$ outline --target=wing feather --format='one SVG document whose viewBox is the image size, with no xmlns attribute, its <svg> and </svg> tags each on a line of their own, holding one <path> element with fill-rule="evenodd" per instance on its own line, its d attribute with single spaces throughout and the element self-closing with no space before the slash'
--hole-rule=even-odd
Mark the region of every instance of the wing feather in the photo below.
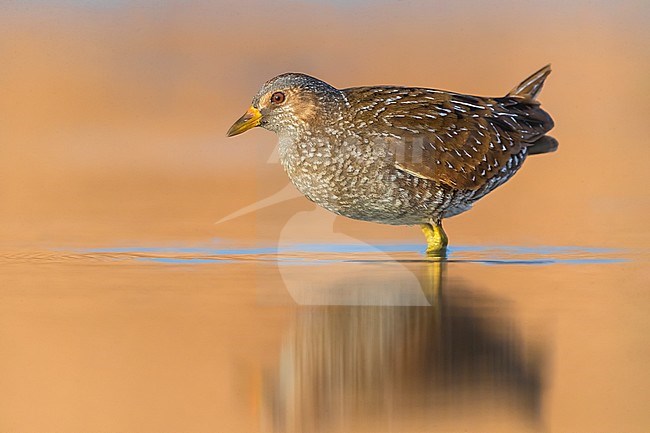
<svg viewBox="0 0 650 433">
<path fill-rule="evenodd" d="M 457 189 L 478 190 L 508 164 L 509 160 L 545 134 L 553 125 L 549 115 L 541 109 L 535 100 L 518 97 L 486 98 L 427 89 L 391 87 L 369 87 L 344 90 L 349 100 L 361 107 L 355 114 L 352 122 L 362 121 L 377 137 L 390 136 L 390 153 L 396 168 L 417 177 L 433 180 Z"/>
</svg>

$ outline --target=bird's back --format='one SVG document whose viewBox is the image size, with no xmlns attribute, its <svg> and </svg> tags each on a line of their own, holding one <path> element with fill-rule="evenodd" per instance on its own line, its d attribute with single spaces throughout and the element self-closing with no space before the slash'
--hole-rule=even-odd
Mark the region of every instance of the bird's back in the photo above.
<svg viewBox="0 0 650 433">
<path fill-rule="evenodd" d="M 551 137 L 545 135 L 553 126 L 553 121 L 535 99 L 551 69 L 546 66 L 522 82 L 504 97 L 488 98 L 430 89 L 385 86 L 348 88 L 343 90 L 351 108 L 350 121 L 354 128 L 376 141 L 387 138 L 383 143 L 389 143 L 396 168 L 412 176 L 433 181 L 457 190 L 480 191 L 482 196 L 507 180 L 519 168 L 526 155 L 554 151 L 558 143 Z"/>
</svg>

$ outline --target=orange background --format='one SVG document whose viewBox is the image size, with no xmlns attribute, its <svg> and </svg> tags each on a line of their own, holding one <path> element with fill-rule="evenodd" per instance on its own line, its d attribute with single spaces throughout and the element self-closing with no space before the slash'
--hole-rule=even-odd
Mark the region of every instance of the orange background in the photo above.
<svg viewBox="0 0 650 433">
<path fill-rule="evenodd" d="M 648 120 L 650 113 L 650 7 L 647 1 L 456 2 L 280 1 L 197 2 L 28 0 L 0 3 L 0 390 L 0 432 L 121 433 L 299 431 L 303 425 L 335 432 L 326 422 L 341 420 L 341 431 L 461 431 L 648 432 L 649 305 L 648 218 L 650 214 Z M 554 66 L 540 99 L 555 120 L 559 152 L 530 158 L 516 177 L 464 214 L 445 223 L 452 245 L 526 245 L 624 247 L 598 253 L 583 247 L 567 262 L 533 247 L 530 261 L 512 264 L 489 248 L 448 264 L 442 301 L 430 307 L 299 306 L 281 272 L 294 271 L 327 303 L 335 304 L 357 284 L 380 296 L 417 277 L 425 282 L 433 263 L 420 263 L 418 251 L 370 260 L 377 255 L 330 255 L 303 253 L 308 267 L 250 253 L 234 261 L 203 264 L 121 260 L 119 254 L 97 254 L 98 247 L 206 244 L 218 241 L 237 245 L 356 240 L 424 243 L 418 230 L 334 218 L 301 196 L 216 225 L 220 219 L 284 189 L 288 181 L 273 154 L 276 136 L 260 129 L 226 140 L 225 131 L 241 115 L 263 81 L 288 70 L 309 73 L 340 87 L 377 84 L 425 86 L 483 95 L 501 95 L 547 62 Z M 478 380 L 457 364 L 457 382 L 431 382 L 441 357 L 474 348 L 492 356 L 463 358 Z M 438 336 L 440 322 L 470 331 Z M 366 349 L 364 365 L 353 350 L 341 353 L 341 343 Z M 368 379 L 365 367 L 387 366 Z M 484 359 L 502 369 L 481 369 Z"/>
<path fill-rule="evenodd" d="M 282 188 L 288 181 L 279 164 L 268 162 L 277 139 L 271 132 L 258 130 L 227 140 L 224 132 L 243 112 L 263 81 L 286 70 L 313 74 L 339 87 L 375 84 L 396 84 L 432 87 L 474 94 L 500 95 L 545 63 L 552 63 L 553 71 L 540 98 L 557 123 L 553 134 L 561 142 L 558 153 L 531 158 L 517 177 L 465 214 L 447 222 L 451 243 L 496 244 L 647 245 L 649 231 L 642 229 L 650 208 L 647 165 L 650 155 L 645 125 L 650 109 L 647 7 L 644 2 L 590 3 L 557 2 L 544 4 L 461 2 L 446 4 L 423 2 L 334 3 L 316 2 L 238 2 L 232 5 L 203 2 L 34 2 L 12 2 L 0 13 L 0 142 L 0 241 L 7 246 L 101 244 L 144 242 L 205 242 L 217 237 L 235 242 L 273 243 L 283 222 L 296 210 L 314 207 L 303 198 L 216 226 L 213 222 Z M 334 228 L 367 240 L 421 240 L 419 230 L 381 226 L 338 218 Z M 327 234 L 297 233 L 299 241 L 325 240 Z"/>
</svg>

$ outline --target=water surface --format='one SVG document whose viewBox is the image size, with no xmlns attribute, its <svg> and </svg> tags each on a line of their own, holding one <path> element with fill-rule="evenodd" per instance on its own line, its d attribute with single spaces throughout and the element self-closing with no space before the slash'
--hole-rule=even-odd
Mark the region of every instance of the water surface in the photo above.
<svg viewBox="0 0 650 433">
<path fill-rule="evenodd" d="M 223 248 L 218 245 L 92 248 L 2 254 L 3 285 L 0 294 L 0 339 L 3 350 L 0 384 L 14 391 L 0 400 L 3 431 L 29 425 L 31 431 L 116 431 L 181 431 L 357 432 L 484 431 L 639 431 L 647 416 L 648 359 L 648 255 L 638 250 L 566 247 L 455 247 L 446 261 L 427 260 L 406 243 L 365 246 L 315 244 L 276 248 Z M 30 416 L 34 407 L 48 409 L 41 417 Z"/>
</svg>

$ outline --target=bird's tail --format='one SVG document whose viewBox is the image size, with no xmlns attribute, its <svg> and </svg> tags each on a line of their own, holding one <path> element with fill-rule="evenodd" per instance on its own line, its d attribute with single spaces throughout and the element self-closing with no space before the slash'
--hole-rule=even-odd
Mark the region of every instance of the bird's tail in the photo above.
<svg viewBox="0 0 650 433">
<path fill-rule="evenodd" d="M 551 66 L 548 64 L 524 80 L 510 91 L 506 96 L 509 97 L 521 97 L 533 99 L 538 95 L 542 88 L 545 80 L 551 72 Z"/>
<path fill-rule="evenodd" d="M 556 139 L 545 134 L 553 128 L 554 123 L 550 115 L 540 107 L 540 103 L 535 99 L 543 87 L 545 80 L 551 72 L 550 64 L 542 68 L 524 80 L 510 91 L 503 99 L 509 107 L 511 114 L 518 114 L 512 119 L 516 124 L 512 127 L 522 132 L 522 140 L 527 143 L 528 155 L 541 154 L 555 151 L 559 147 Z"/>
<path fill-rule="evenodd" d="M 545 135 L 535 141 L 527 147 L 528 151 L 528 155 L 540 154 L 553 152 L 558 149 L 559 144 L 557 140 L 553 137 Z"/>
</svg>

